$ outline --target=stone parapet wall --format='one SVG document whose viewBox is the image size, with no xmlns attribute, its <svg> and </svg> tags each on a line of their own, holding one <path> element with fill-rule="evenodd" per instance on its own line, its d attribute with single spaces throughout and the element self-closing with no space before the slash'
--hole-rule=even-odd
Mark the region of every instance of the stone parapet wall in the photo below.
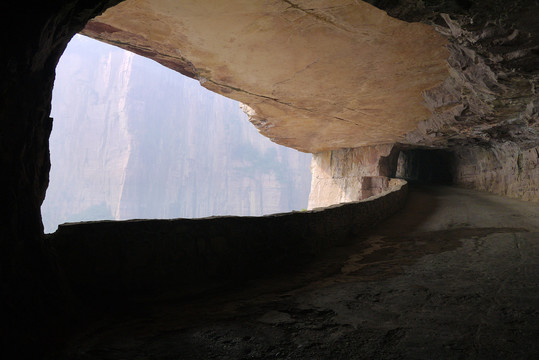
<svg viewBox="0 0 539 360">
<path fill-rule="evenodd" d="M 59 262 L 71 287 L 79 297 L 89 300 L 96 298 L 122 299 L 153 294 L 170 293 L 176 296 L 186 295 L 193 292 L 195 288 L 213 283 L 222 283 L 228 280 L 241 281 L 282 271 L 302 263 L 327 248 L 348 242 L 366 229 L 391 215 L 403 206 L 407 195 L 407 183 L 401 180 L 392 180 L 393 190 L 383 196 L 376 196 L 366 201 L 337 205 L 322 209 L 271 215 L 260 217 L 217 217 L 196 219 L 109 221 L 66 224 L 60 226 L 57 232 L 49 236 L 49 240 L 57 252 Z"/>
</svg>

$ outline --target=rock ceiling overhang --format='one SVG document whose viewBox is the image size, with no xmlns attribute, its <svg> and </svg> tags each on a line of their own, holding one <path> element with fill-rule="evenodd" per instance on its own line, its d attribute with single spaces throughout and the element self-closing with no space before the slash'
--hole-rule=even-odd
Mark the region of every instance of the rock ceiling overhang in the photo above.
<svg viewBox="0 0 539 360">
<path fill-rule="evenodd" d="M 88 24 L 83 34 L 135 52 L 200 81 L 201 85 L 211 90 L 244 103 L 251 120 L 261 133 L 277 143 L 308 152 L 402 141 L 405 135 L 417 128 L 418 124 L 430 116 L 431 112 L 424 104 L 423 92 L 441 84 L 448 75 L 446 39 L 430 26 L 422 23 L 409 23 L 389 17 L 385 12 L 362 1 L 346 0 L 321 1 L 305 0 L 229 0 L 225 1 L 199 0 L 168 1 L 162 0 L 128 0 L 108 10 Z"/>
</svg>

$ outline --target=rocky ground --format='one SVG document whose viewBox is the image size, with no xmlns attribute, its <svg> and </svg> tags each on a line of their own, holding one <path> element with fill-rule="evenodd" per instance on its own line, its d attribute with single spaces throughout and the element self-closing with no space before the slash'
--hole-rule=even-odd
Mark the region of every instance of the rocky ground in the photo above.
<svg viewBox="0 0 539 360">
<path fill-rule="evenodd" d="M 413 188 L 406 208 L 392 218 L 347 246 L 333 249 L 294 274 L 284 274 L 191 299 L 167 300 L 151 306 L 143 305 L 117 309 L 109 316 L 97 318 L 72 336 L 59 358 L 87 360 L 94 359 L 434 359 L 528 359 L 539 358 L 539 206 L 535 204 L 452 187 Z"/>
</svg>

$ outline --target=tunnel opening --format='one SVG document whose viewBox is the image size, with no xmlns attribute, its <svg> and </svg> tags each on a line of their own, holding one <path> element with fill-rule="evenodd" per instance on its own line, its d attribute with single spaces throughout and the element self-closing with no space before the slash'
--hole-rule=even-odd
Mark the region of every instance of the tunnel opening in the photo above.
<svg viewBox="0 0 539 360">
<path fill-rule="evenodd" d="M 430 149 L 416 148 L 414 149 L 404 149 L 400 151 L 397 162 L 396 177 L 406 180 L 411 183 L 426 184 L 449 185 L 453 184 L 453 170 L 452 172 L 453 156 L 453 152 L 443 149 Z"/>
<path fill-rule="evenodd" d="M 45 201 L 42 206 L 42 220 L 46 233 L 54 232 L 60 223 L 104 220 L 192 218 L 226 215 L 241 215 L 254 216 L 298 210 L 306 207 L 310 186 L 310 155 L 274 143 L 262 136 L 248 120 L 238 102 L 203 88 L 198 82 L 150 60 L 120 48 L 80 35 L 74 35 L 58 64 L 52 102 L 53 129 L 50 139 L 51 168 L 50 179 Z"/>
</svg>

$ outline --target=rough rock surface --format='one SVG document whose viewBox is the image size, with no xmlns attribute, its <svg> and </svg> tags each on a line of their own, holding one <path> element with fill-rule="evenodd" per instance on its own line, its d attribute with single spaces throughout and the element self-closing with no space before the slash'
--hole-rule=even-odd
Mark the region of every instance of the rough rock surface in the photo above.
<svg viewBox="0 0 539 360">
<path fill-rule="evenodd" d="M 309 209 L 345 202 L 356 201 L 381 193 L 390 187 L 388 176 L 395 176 L 390 170 L 389 162 L 396 163 L 398 152 L 392 145 L 379 145 L 359 148 L 334 150 L 313 154 L 311 165 L 312 178 L 309 199 Z"/>
<path fill-rule="evenodd" d="M 245 103 L 252 121 L 262 133 L 278 143 L 304 151 L 311 152 L 399 141 L 431 113 L 423 104 L 422 92 L 439 86 L 448 75 L 446 39 L 430 26 L 419 23 L 409 23 L 392 18 L 383 11 L 362 1 L 338 0 L 320 2 L 279 0 L 263 1 L 236 0 L 219 3 L 197 0 L 177 2 L 131 0 L 112 8 L 88 24 L 83 33 L 148 57 L 198 80 L 204 87 Z"/>
<path fill-rule="evenodd" d="M 472 146 L 455 146 L 442 150 L 425 147 L 417 148 L 401 144 L 371 146 L 349 149 L 343 149 L 314 154 L 311 165 L 312 179 L 309 200 L 309 208 L 324 206 L 343 202 L 354 201 L 385 191 L 384 178 L 396 176 L 424 183 L 432 183 L 453 184 L 529 201 L 539 202 L 539 147 L 524 149 L 512 141 Z M 409 153 L 413 156 L 404 161 Z"/>
<path fill-rule="evenodd" d="M 526 150 L 520 149 L 516 144 L 509 142 L 496 147 L 486 148 L 477 146 L 462 148 L 455 151 L 454 163 L 454 182 L 465 187 L 473 188 L 524 200 L 539 202 L 539 147 Z"/>
<path fill-rule="evenodd" d="M 83 33 L 140 53 L 199 80 L 207 88 L 244 102 L 253 122 L 264 135 L 279 143 L 308 152 L 397 142 L 441 147 L 497 141 L 514 141 L 526 149 L 537 145 L 537 103 L 539 29 L 536 20 L 539 6 L 532 1 L 479 3 L 446 1 L 436 5 L 415 1 L 392 2 L 370 1 L 376 6 L 405 21 L 396 20 L 375 7 L 360 1 L 337 0 L 318 5 L 308 1 L 228 2 L 223 7 L 207 6 L 203 2 L 175 4 L 134 0 L 108 10 L 104 15 L 90 22 Z"/>
<path fill-rule="evenodd" d="M 436 29 L 448 38 L 450 76 L 438 87 L 424 93 L 426 105 L 434 114 L 418 125 L 418 129 L 406 135 L 405 143 L 444 147 L 449 147 L 457 145 L 494 144 L 513 141 L 525 150 L 538 145 L 539 139 L 539 94 L 536 89 L 539 85 L 539 26 L 536 20 L 539 13 L 539 4 L 516 9 L 498 18 L 483 23 L 468 16 L 456 16 L 452 17 L 442 13 L 443 25 L 435 25 Z"/>
</svg>

